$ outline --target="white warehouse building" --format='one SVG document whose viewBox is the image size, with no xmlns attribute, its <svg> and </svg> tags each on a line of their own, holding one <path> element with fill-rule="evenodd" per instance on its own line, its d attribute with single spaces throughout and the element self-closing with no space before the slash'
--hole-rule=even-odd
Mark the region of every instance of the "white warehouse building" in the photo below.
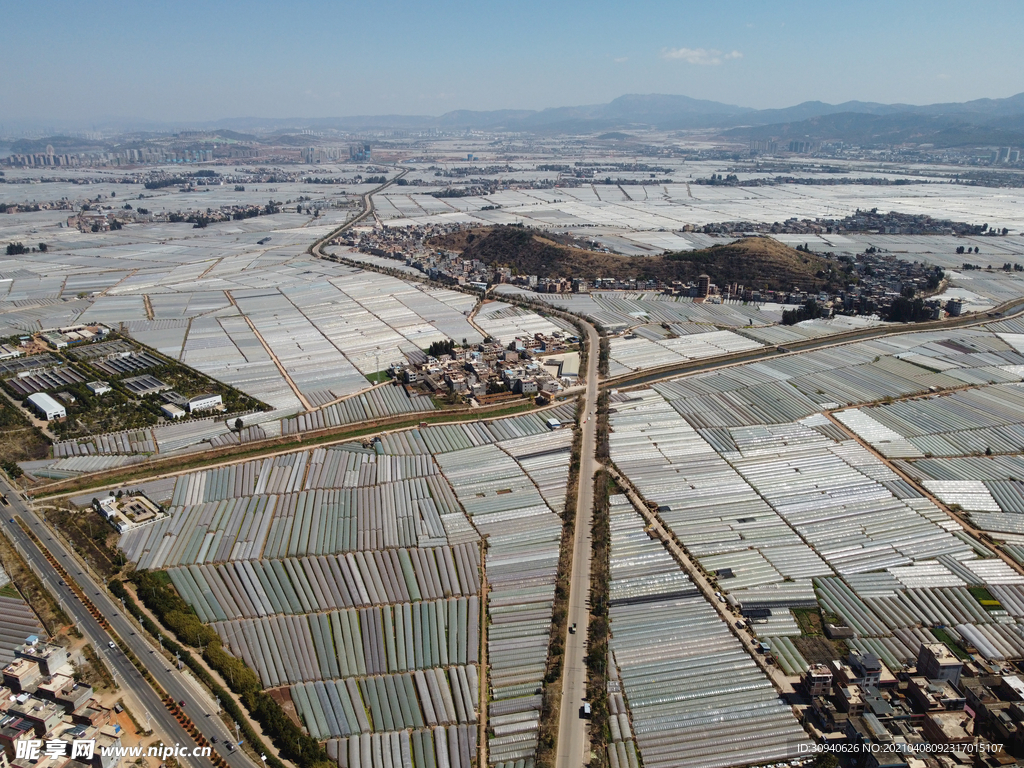
<svg viewBox="0 0 1024 768">
<path fill-rule="evenodd" d="M 206 394 L 193 397 L 188 401 L 188 409 L 190 413 L 218 408 L 222 405 L 222 397 L 218 394 Z"/>
<path fill-rule="evenodd" d="M 66 418 L 66 412 L 65 407 L 53 398 L 44 393 L 35 393 L 28 396 L 29 403 L 47 420 L 61 419 Z"/>
</svg>

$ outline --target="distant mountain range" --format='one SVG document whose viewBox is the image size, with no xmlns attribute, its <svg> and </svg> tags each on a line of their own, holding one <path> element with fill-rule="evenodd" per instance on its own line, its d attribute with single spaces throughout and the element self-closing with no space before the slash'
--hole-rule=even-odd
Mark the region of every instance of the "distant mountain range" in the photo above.
<svg viewBox="0 0 1024 768">
<path fill-rule="evenodd" d="M 1024 92 L 1004 99 L 981 99 L 960 103 L 942 103 L 922 106 L 853 101 L 835 104 L 811 100 L 788 108 L 760 110 L 679 95 L 624 95 L 606 104 L 551 108 L 542 110 L 452 111 L 439 116 L 395 115 L 324 118 L 231 118 L 208 122 L 175 125 L 137 121 L 121 126 L 128 130 L 159 131 L 190 129 L 210 130 L 223 129 L 245 133 L 286 134 L 304 130 L 332 129 L 356 132 L 377 129 L 505 130 L 548 134 L 605 132 L 651 127 L 670 130 L 720 129 L 723 135 L 737 140 L 766 139 L 840 140 L 862 144 L 917 142 L 939 146 L 1024 145 Z"/>
<path fill-rule="evenodd" d="M 733 128 L 722 132 L 723 137 L 741 140 L 775 140 L 781 143 L 794 140 L 818 142 L 839 141 L 862 146 L 904 144 L 929 144 L 939 148 L 1001 146 L 1024 146 L 1024 114 L 1012 114 L 993 118 L 980 113 L 960 113 L 932 115 L 908 112 L 885 114 L 838 112 L 799 121 Z"/>
<path fill-rule="evenodd" d="M 721 129 L 724 136 L 737 140 L 764 139 L 825 141 L 838 140 L 860 144 L 929 143 L 939 146 L 1024 145 L 1024 93 L 1002 99 L 980 99 L 968 102 L 915 105 L 852 101 L 839 104 L 811 101 L 782 109 L 760 110 L 679 95 L 624 95 L 606 104 L 552 108 L 541 110 L 454 111 L 438 116 L 367 116 L 339 118 L 277 120 L 245 118 L 218 121 L 209 125 L 241 131 L 283 131 L 300 128 L 330 128 L 359 131 L 378 128 L 411 129 L 433 128 L 442 129 L 507 130 L 548 134 L 597 132 L 650 127 L 670 130 Z"/>
</svg>

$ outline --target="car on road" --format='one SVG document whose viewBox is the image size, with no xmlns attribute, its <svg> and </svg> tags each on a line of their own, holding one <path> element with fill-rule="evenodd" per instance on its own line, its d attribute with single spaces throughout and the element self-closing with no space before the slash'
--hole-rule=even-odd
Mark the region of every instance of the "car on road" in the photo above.
<svg viewBox="0 0 1024 768">
<path fill-rule="evenodd" d="M 577 623 L 573 623 L 569 628 L 569 633 L 572 634 L 576 634 L 577 627 Z"/>
<path fill-rule="evenodd" d="M 579 717 L 582 719 L 590 719 L 592 712 L 591 705 L 589 702 L 585 702 L 580 706 Z"/>
<path fill-rule="evenodd" d="M 185 705 L 185 701 L 183 700 L 179 700 L 178 704 L 180 707 L 184 707 Z"/>
<path fill-rule="evenodd" d="M 110 641 L 109 640 L 108 645 L 110 649 L 114 649 L 116 648 L 116 644 L 112 641 Z"/>
<path fill-rule="evenodd" d="M 4 507 L 9 506 L 9 501 L 6 495 L 2 495 L 1 497 L 0 495 L 0 502 Z"/>
</svg>

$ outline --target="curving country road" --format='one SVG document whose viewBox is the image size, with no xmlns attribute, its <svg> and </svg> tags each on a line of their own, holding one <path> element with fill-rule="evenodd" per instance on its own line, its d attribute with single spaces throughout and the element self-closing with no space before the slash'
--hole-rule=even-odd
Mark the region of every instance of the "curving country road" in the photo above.
<svg viewBox="0 0 1024 768">
<path fill-rule="evenodd" d="M 383 184 L 367 192 L 362 195 L 362 210 L 355 218 L 350 219 L 310 246 L 309 253 L 319 258 L 330 258 L 322 252 L 322 247 L 339 234 L 354 226 L 374 212 L 372 196 L 380 192 L 410 172 L 406 168 L 394 177 Z"/>
</svg>

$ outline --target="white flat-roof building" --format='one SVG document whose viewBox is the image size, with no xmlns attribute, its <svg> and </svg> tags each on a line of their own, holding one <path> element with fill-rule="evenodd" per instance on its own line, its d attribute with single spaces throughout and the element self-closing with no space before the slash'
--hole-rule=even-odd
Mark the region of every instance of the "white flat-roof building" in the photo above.
<svg viewBox="0 0 1024 768">
<path fill-rule="evenodd" d="M 563 354 L 547 356 L 541 359 L 545 367 L 553 369 L 551 375 L 555 377 L 564 379 L 575 380 L 579 378 L 580 360 L 578 352 L 569 352 Z"/>
<path fill-rule="evenodd" d="M 194 413 L 198 411 L 209 410 L 222 406 L 222 397 L 218 394 L 205 394 L 203 395 L 198 395 L 189 399 L 188 404 L 188 409 L 190 413 Z"/>
<path fill-rule="evenodd" d="M 66 411 L 65 407 L 53 398 L 42 392 L 29 395 L 27 399 L 32 406 L 47 420 L 61 419 L 66 418 Z"/>
<path fill-rule="evenodd" d="M 179 419 L 185 416 L 186 412 L 178 406 L 173 404 L 165 404 L 160 406 L 160 410 L 165 417 L 171 419 Z"/>
<path fill-rule="evenodd" d="M 97 380 L 86 384 L 87 387 L 93 394 L 98 395 L 109 393 L 112 389 L 109 383 L 101 380 Z"/>
<path fill-rule="evenodd" d="M 40 335 L 44 340 L 56 349 L 62 349 L 67 347 L 69 343 L 69 339 L 62 333 L 50 331 L 52 332 L 44 332 Z"/>
</svg>

